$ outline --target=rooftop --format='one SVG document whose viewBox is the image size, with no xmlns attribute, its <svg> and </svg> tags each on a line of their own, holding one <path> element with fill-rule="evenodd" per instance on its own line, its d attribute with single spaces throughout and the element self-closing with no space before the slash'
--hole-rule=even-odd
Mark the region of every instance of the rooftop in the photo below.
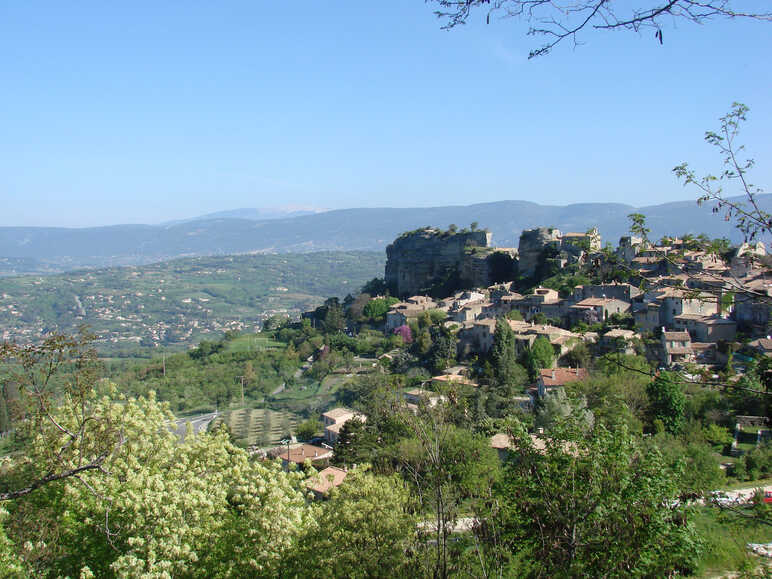
<svg viewBox="0 0 772 579">
<path fill-rule="evenodd" d="M 306 444 L 302 444 L 294 446 L 290 446 L 289 450 L 285 447 L 276 447 L 268 453 L 275 458 L 280 458 L 285 461 L 293 462 L 301 465 L 307 460 L 316 461 L 330 458 L 333 454 L 332 450 L 323 447 Z"/>
<path fill-rule="evenodd" d="M 576 306 L 582 307 L 583 306 L 588 306 L 592 307 L 597 306 L 603 306 L 608 305 L 615 302 L 618 302 L 627 304 L 629 302 L 624 302 L 620 300 L 613 298 L 587 298 L 577 303 Z"/>
<path fill-rule="evenodd" d="M 691 339 L 689 333 L 685 331 L 664 331 L 662 335 L 665 340 L 670 341 L 690 341 Z"/>
<path fill-rule="evenodd" d="M 559 386 L 584 379 L 588 377 L 588 373 L 586 369 L 582 368 L 555 368 L 553 369 L 542 369 L 539 373 L 539 377 L 545 386 Z"/>
<path fill-rule="evenodd" d="M 339 486 L 344 480 L 348 474 L 345 470 L 332 466 L 324 469 L 306 481 L 306 486 L 311 490 L 319 494 L 325 494 L 332 488 Z"/>
<path fill-rule="evenodd" d="M 329 418 L 335 421 L 345 417 L 350 417 L 355 414 L 353 411 L 342 407 L 338 407 L 327 411 L 321 415 L 325 417 Z"/>
</svg>

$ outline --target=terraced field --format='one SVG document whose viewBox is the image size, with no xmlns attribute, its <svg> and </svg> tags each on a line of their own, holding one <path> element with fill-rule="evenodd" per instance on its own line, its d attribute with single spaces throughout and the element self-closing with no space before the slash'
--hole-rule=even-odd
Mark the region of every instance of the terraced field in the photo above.
<svg viewBox="0 0 772 579">
<path fill-rule="evenodd" d="M 275 445 L 290 432 L 294 432 L 298 419 L 296 415 L 288 412 L 265 409 L 239 409 L 224 413 L 211 423 L 210 429 L 216 428 L 223 423 L 227 425 L 239 445 L 247 446 L 256 445 L 261 447 Z"/>
</svg>

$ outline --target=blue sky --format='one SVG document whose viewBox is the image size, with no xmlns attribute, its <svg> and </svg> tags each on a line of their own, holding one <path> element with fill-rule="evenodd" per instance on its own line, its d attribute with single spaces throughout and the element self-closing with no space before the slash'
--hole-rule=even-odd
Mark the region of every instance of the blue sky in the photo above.
<svg viewBox="0 0 772 579">
<path fill-rule="evenodd" d="M 582 47 L 560 46 L 549 56 L 529 61 L 526 55 L 540 40 L 525 36 L 528 24 L 510 19 L 485 25 L 481 14 L 465 27 L 444 32 L 429 6 L 419 0 L 314 2 L 302 3 L 243 1 L 24 2 L 0 0 L 0 201 L 0 225 L 90 226 L 123 223 L 155 223 L 233 208 L 302 205 L 332 208 L 371 206 L 427 206 L 518 199 L 554 204 L 614 200 L 638 206 L 697 196 L 676 182 L 670 169 L 687 160 L 700 172 L 720 170 L 720 158 L 701 140 L 705 129 L 718 128 L 718 118 L 737 100 L 752 108 L 742 139 L 759 165 L 752 178 L 759 186 L 772 183 L 772 74 L 772 23 L 717 21 L 700 27 L 682 22 L 667 26 L 661 47 L 650 32 L 588 33 Z"/>
</svg>

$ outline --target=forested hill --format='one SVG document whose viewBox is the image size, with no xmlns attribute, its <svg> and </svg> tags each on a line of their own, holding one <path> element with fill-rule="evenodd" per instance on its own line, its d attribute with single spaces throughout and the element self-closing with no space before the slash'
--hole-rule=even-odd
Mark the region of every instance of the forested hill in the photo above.
<svg viewBox="0 0 772 579">
<path fill-rule="evenodd" d="M 54 329 L 71 334 L 83 323 L 99 336 L 98 348 L 104 355 L 136 351 L 138 346 L 170 346 L 185 347 L 221 334 L 227 330 L 247 330 L 256 327 L 262 319 L 277 313 L 295 314 L 319 306 L 326 297 L 357 293 L 365 282 L 383 273 L 385 257 L 382 252 L 318 252 L 305 254 L 252 255 L 188 258 L 149 265 L 81 271 L 49 276 L 27 276 L 0 278 L 0 339 L 24 341 L 40 336 L 41 331 Z"/>
<path fill-rule="evenodd" d="M 470 205 L 422 208 L 368 208 L 337 210 L 282 219 L 254 220 L 255 211 L 244 210 L 227 213 L 227 217 L 204 218 L 158 226 L 134 225 L 76 229 L 35 227 L 0 227 L 0 274 L 41 273 L 59 272 L 81 267 L 100 267 L 147 263 L 186 256 L 259 252 L 266 253 L 352 250 L 381 251 L 401 232 L 429 225 L 445 227 L 452 223 L 464 227 L 475 221 L 489 228 L 496 246 L 516 246 L 521 230 L 541 226 L 553 226 L 565 231 L 584 231 L 597 225 L 604 240 L 616 244 L 629 227 L 627 215 L 633 212 L 644 213 L 653 238 L 667 234 L 704 233 L 712 238 L 726 237 L 739 242 L 737 230 L 720 215 L 712 215 L 709 207 L 698 207 L 694 201 L 683 201 L 653 206 L 641 207 L 620 203 L 588 203 L 563 206 L 547 206 L 527 201 L 502 201 Z M 758 199 L 762 209 L 772 213 L 772 195 L 760 195 Z"/>
</svg>

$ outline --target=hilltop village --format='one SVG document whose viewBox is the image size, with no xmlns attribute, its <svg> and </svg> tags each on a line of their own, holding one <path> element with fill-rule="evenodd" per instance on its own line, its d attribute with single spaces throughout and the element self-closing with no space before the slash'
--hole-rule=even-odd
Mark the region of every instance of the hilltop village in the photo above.
<svg viewBox="0 0 772 579">
<path fill-rule="evenodd" d="M 555 400 L 566 403 L 569 386 L 590 381 L 590 373 L 598 360 L 625 369 L 625 360 L 638 360 L 640 372 L 654 377 L 664 370 L 687 376 L 695 384 L 726 379 L 738 384 L 749 361 L 772 356 L 769 297 L 772 286 L 764 243 L 732 247 L 724 240 L 709 240 L 702 237 L 664 238 L 656 244 L 636 235 L 623 236 L 615 247 L 603 246 L 600 231 L 566 232 L 544 227 L 522 231 L 517 249 L 491 247 L 491 234 L 474 226 L 470 229 L 428 227 L 404 233 L 388 246 L 384 278 L 374 280 L 364 288 L 373 292 L 348 297 L 341 305 L 336 298 L 303 315 L 304 323 L 324 330 L 336 326 L 353 340 L 378 329 L 396 349 L 377 351 L 379 367 L 405 373 L 411 364 L 434 371 L 433 376 L 411 380 L 401 391 L 401 405 L 415 413 L 421 404 L 432 407 L 447 401 L 456 389 L 487 391 L 488 416 L 495 419 L 515 413 L 537 417 Z M 338 464 L 308 484 L 319 494 L 345 479 L 344 460 L 333 460 L 343 432 L 344 446 L 352 444 L 352 433 L 343 426 L 352 419 L 358 424 L 368 421 L 364 412 L 335 406 L 320 415 L 324 431 L 318 447 L 297 443 L 267 451 L 269 456 L 284 457 L 291 463 Z M 745 426 L 753 428 L 759 442 L 768 437 L 765 401 L 742 416 L 725 416 L 734 425 L 735 439 L 726 456 L 738 455 Z M 329 341 L 308 357 L 307 368 L 320 366 L 335 348 Z M 502 453 L 511 445 L 506 434 L 493 432 L 490 437 L 491 446 Z M 526 370 L 527 374 L 508 377 L 504 358 Z M 357 358 L 360 371 L 371 372 L 370 365 L 367 358 Z M 540 434 L 534 430 L 533 440 L 540 445 Z"/>
<path fill-rule="evenodd" d="M 403 301 L 392 304 L 385 317 L 385 332 L 396 332 L 426 311 L 444 312 L 447 326 L 457 333 L 459 358 L 489 353 L 498 319 L 504 318 L 516 336 L 518 348 L 529 347 L 538 336 L 546 337 L 554 349 L 556 369 L 577 344 L 584 343 L 596 349 L 632 351 L 637 348 L 664 367 L 687 363 L 709 366 L 726 364 L 731 344 L 739 334 L 752 340 L 750 347 L 767 352 L 770 317 L 767 300 L 772 282 L 769 278 L 764 244 L 712 247 L 698 239 L 665 238 L 655 245 L 632 235 L 620 238 L 617 248 L 604 248 L 597 228 L 583 233 L 563 233 L 551 227 L 523 231 L 518 248 L 491 248 L 489 233 L 478 231 L 453 232 L 427 228 L 404 234 L 387 248 L 386 287 Z M 458 289 L 444 295 L 445 289 Z"/>
</svg>

